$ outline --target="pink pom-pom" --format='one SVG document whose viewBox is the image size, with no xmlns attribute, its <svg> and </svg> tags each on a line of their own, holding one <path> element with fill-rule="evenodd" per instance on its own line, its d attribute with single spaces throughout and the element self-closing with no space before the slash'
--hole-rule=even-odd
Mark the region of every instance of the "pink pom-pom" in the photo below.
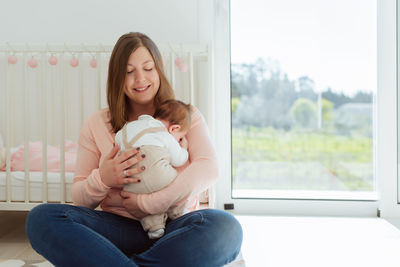
<svg viewBox="0 0 400 267">
<path fill-rule="evenodd" d="M 77 67 L 79 64 L 79 62 L 77 58 L 73 57 L 70 61 L 70 65 L 73 67 Z"/>
<path fill-rule="evenodd" d="M 16 64 L 18 60 L 16 56 L 14 55 L 12 55 L 8 57 L 8 63 L 11 64 Z"/>
<path fill-rule="evenodd" d="M 28 61 L 28 65 L 32 68 L 36 68 L 38 65 L 38 61 L 33 57 Z"/>
<path fill-rule="evenodd" d="M 93 68 L 96 68 L 97 66 L 97 61 L 94 57 L 90 62 L 90 66 Z"/>
<path fill-rule="evenodd" d="M 178 59 L 175 59 L 175 64 L 181 72 L 187 72 L 188 68 L 187 64 L 180 58 L 176 58 Z"/>
<path fill-rule="evenodd" d="M 50 65 L 55 66 L 56 65 L 58 61 L 57 57 L 56 57 L 53 55 L 51 55 L 48 61 Z"/>
</svg>

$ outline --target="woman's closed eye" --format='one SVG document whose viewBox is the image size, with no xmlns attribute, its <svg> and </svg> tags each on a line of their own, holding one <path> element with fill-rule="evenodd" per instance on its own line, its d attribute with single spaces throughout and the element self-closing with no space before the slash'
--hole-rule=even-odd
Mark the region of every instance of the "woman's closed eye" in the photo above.
<svg viewBox="0 0 400 267">
<path fill-rule="evenodd" d="M 148 72 L 153 70 L 153 68 L 146 68 L 148 69 L 143 69 Z M 132 69 L 131 71 L 127 71 L 127 74 L 130 74 L 134 72 Z"/>
</svg>

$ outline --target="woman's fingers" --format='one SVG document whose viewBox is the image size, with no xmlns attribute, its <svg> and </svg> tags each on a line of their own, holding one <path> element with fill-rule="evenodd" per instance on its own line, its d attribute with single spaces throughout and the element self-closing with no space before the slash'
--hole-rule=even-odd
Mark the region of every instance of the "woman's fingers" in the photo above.
<svg viewBox="0 0 400 267">
<path fill-rule="evenodd" d="M 140 183 L 141 181 L 141 179 L 139 178 L 122 178 L 120 181 L 121 184 L 124 185 L 132 183 Z"/>
<path fill-rule="evenodd" d="M 118 145 L 114 144 L 113 148 L 110 151 L 105 157 L 105 159 L 99 167 L 99 172 L 102 182 L 106 185 L 110 187 L 113 187 L 113 185 L 116 185 L 115 177 L 118 177 L 118 168 L 116 168 L 114 159 L 118 153 L 119 149 Z"/>
<path fill-rule="evenodd" d="M 143 160 L 143 155 L 139 154 L 136 154 L 135 156 L 129 159 L 122 163 L 121 164 L 122 169 L 127 169 L 134 165 Z"/>
<path fill-rule="evenodd" d="M 145 170 L 145 166 L 136 166 L 138 167 L 127 169 L 126 168 L 123 172 L 123 176 L 125 177 L 128 177 L 133 176 L 139 173 L 140 173 Z"/>
<path fill-rule="evenodd" d="M 121 163 L 134 156 L 139 153 L 139 149 L 131 149 L 127 151 L 126 151 L 117 157 L 118 164 L 119 163 Z"/>
</svg>

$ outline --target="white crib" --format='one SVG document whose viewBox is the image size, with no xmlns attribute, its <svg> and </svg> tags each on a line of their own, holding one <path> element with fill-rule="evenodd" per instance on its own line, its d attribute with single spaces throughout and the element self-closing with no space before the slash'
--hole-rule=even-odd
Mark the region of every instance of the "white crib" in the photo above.
<svg viewBox="0 0 400 267">
<path fill-rule="evenodd" d="M 97 110 L 106 107 L 106 84 L 108 64 L 112 46 L 101 45 L 16 45 L 7 44 L 0 46 L 0 135 L 4 140 L 6 166 L 4 170 L 0 170 L 0 210 L 28 210 L 41 203 L 53 202 L 58 203 L 71 203 L 69 191 L 73 180 L 73 173 L 65 171 L 65 143 L 67 139 L 77 143 L 81 126 L 86 117 Z M 166 73 L 174 89 L 177 98 L 196 106 L 202 111 L 212 131 L 213 98 L 212 57 L 210 45 L 160 44 L 159 47 L 163 56 Z M 11 170 L 11 155 L 16 146 L 23 145 L 26 149 L 31 141 L 41 141 L 43 159 L 47 159 L 47 146 L 59 146 L 60 168 L 58 172 L 48 171 L 47 160 L 43 160 L 41 172 L 30 171 L 28 149 L 24 150 L 24 170 L 16 171 Z M 182 65 L 176 63 L 177 58 L 182 59 L 188 70 L 182 69 Z"/>
</svg>

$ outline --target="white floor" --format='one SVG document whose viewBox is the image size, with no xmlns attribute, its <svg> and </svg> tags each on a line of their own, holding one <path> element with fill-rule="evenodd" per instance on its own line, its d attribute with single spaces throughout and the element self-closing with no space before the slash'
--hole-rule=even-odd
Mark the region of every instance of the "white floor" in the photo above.
<svg viewBox="0 0 400 267">
<path fill-rule="evenodd" d="M 247 267 L 303 267 L 400 267 L 400 230 L 385 220 L 377 218 L 342 218 L 320 217 L 283 217 L 261 216 L 236 216 L 243 227 L 244 237 L 242 248 L 242 253 Z"/>
</svg>

